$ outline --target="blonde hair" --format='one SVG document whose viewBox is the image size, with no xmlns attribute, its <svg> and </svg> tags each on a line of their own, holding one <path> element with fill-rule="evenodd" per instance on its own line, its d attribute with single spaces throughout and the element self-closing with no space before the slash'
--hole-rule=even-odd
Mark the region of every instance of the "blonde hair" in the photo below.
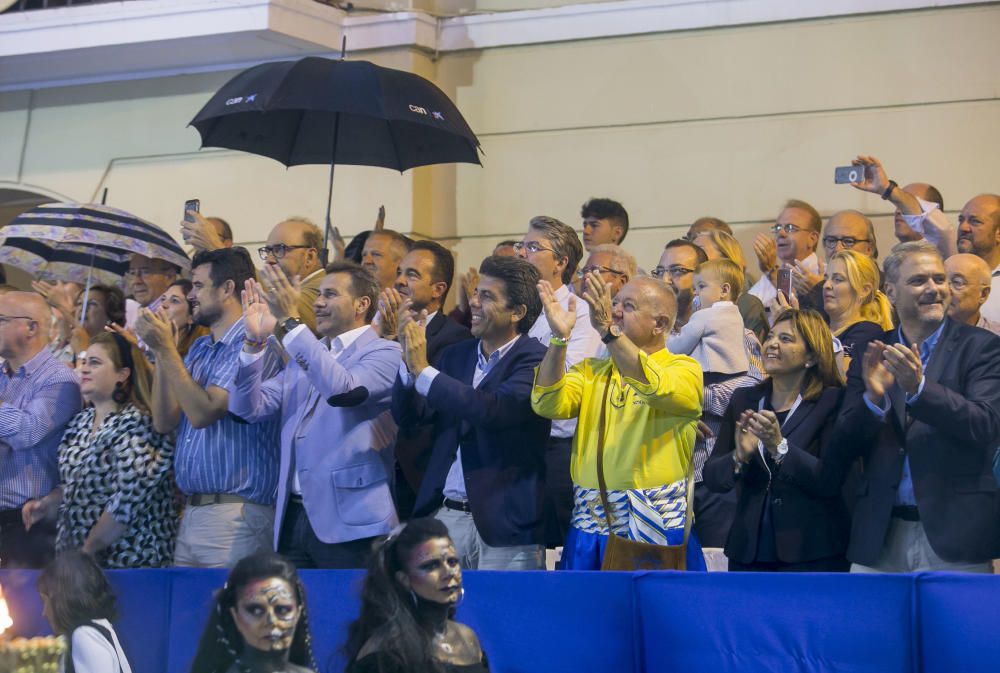
<svg viewBox="0 0 1000 673">
<path fill-rule="evenodd" d="M 772 330 L 781 322 L 790 321 L 804 340 L 808 351 L 816 357 L 816 365 L 807 369 L 803 379 L 801 395 L 804 400 L 816 400 L 826 387 L 843 387 L 846 383 L 836 363 L 833 350 L 833 338 L 828 326 L 819 313 L 813 310 L 785 309 L 776 318 Z"/>
<path fill-rule="evenodd" d="M 746 264 L 741 245 L 736 238 L 732 235 L 720 230 L 713 230 L 700 233 L 699 236 L 704 236 L 708 237 L 719 251 L 722 256 L 738 265 L 740 269 L 745 271 Z"/>
<path fill-rule="evenodd" d="M 873 259 L 861 253 L 851 250 L 843 250 L 833 254 L 830 258 L 828 264 L 828 271 L 833 262 L 839 260 L 845 265 L 848 282 L 855 293 L 860 303 L 860 311 L 862 318 L 880 325 L 886 331 L 893 329 L 891 304 L 885 294 L 879 290 L 880 273 L 877 266 Z M 864 285 L 869 285 L 872 289 L 871 294 L 863 294 Z"/>
<path fill-rule="evenodd" d="M 731 301 L 735 301 L 742 293 L 744 278 L 742 269 L 734 262 L 728 259 L 721 258 L 704 262 L 696 268 L 695 273 L 699 275 L 710 274 L 721 284 L 729 284 L 730 290 Z"/>
</svg>

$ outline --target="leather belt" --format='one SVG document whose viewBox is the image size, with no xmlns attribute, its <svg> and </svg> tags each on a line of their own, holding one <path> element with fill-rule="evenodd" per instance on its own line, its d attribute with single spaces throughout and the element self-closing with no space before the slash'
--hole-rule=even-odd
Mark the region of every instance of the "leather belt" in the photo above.
<svg viewBox="0 0 1000 673">
<path fill-rule="evenodd" d="M 460 501 L 444 498 L 443 503 L 444 507 L 448 509 L 470 513 L 472 512 L 471 507 L 467 501 Z"/>
<path fill-rule="evenodd" d="M 244 504 L 250 502 L 245 498 L 232 494 L 192 494 L 187 496 L 186 503 L 189 506 L 202 506 L 218 504 Z"/>
<path fill-rule="evenodd" d="M 904 506 L 894 506 L 891 511 L 891 517 L 910 522 L 920 522 L 920 517 L 918 507 L 911 505 L 906 505 Z"/>
</svg>

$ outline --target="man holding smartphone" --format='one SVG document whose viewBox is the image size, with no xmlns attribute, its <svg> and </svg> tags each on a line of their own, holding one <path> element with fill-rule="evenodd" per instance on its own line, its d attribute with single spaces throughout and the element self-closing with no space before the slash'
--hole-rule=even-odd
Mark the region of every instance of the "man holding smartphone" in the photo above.
<svg viewBox="0 0 1000 673">
<path fill-rule="evenodd" d="M 770 229 L 772 235 L 758 234 L 754 242 L 754 249 L 763 276 L 748 291 L 760 299 L 769 313 L 769 320 L 774 321 L 771 306 L 777 296 L 780 270 L 784 268 L 790 270 L 795 267 L 797 261 L 812 274 L 821 274 L 821 267 L 816 251 L 822 228 L 822 220 L 817 210 L 807 202 L 793 199 L 787 202 Z M 788 273 L 785 287 L 781 290 L 786 291 L 791 279 Z"/>
</svg>

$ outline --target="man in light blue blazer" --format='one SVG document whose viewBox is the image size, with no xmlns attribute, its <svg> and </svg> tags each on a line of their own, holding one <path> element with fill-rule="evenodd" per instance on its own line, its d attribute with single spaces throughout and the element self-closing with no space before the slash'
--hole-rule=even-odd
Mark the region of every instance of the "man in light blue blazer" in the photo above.
<svg viewBox="0 0 1000 673">
<path fill-rule="evenodd" d="M 349 261 L 329 265 L 314 303 L 317 330 L 323 337 L 318 340 L 300 321 L 297 312 L 298 284 L 276 267 L 265 267 L 261 273 L 263 284 L 249 283 L 243 298 L 247 327 L 247 338 L 230 395 L 230 412 L 250 423 L 279 416 L 281 423 L 280 465 L 274 535 L 275 549 L 301 568 L 364 568 L 375 537 L 387 534 L 399 522 L 392 499 L 393 449 L 397 428 L 389 413 L 393 383 L 402 359 L 399 344 L 378 337 L 369 324 L 376 311 L 379 288 L 370 272 Z M 261 380 L 266 341 L 272 333 L 288 355 L 287 367 L 271 379 Z"/>
</svg>

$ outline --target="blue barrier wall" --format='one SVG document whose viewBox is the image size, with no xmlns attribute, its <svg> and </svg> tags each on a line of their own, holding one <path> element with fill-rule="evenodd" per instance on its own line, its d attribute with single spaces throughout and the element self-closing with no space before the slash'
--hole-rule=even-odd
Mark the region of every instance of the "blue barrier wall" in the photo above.
<svg viewBox="0 0 1000 673">
<path fill-rule="evenodd" d="M 495 673 L 630 673 L 679 671 L 713 673 L 811 672 L 834 673 L 992 673 L 1000 669 L 1000 577 L 944 574 L 891 575 L 705 573 L 469 572 L 465 574 L 466 597 L 459 610 L 459 619 L 477 630 Z M 214 592 L 224 581 L 225 571 L 176 569 L 109 572 L 119 597 L 120 617 L 115 625 L 136 673 L 187 673 Z M 361 572 L 304 571 L 316 658 L 322 673 L 340 673 L 344 664 L 338 653 L 349 623 L 356 615 Z M 28 636 L 48 633 L 35 587 L 36 572 L 0 570 L 0 578 L 14 618 L 16 634 Z"/>
</svg>

